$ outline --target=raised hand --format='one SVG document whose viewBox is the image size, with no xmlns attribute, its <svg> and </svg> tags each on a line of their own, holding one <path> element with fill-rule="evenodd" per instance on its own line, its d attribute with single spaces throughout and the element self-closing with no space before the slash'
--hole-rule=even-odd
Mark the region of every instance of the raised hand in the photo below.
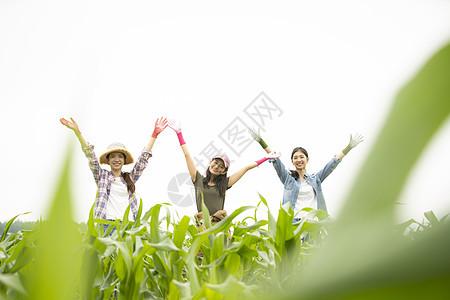
<svg viewBox="0 0 450 300">
<path fill-rule="evenodd" d="M 268 146 L 266 142 L 261 138 L 260 132 L 260 128 L 259 128 L 256 130 L 255 130 L 252 128 L 248 128 L 248 130 L 250 134 L 253 138 L 256 141 L 260 144 L 263 149 L 266 149 Z"/>
<path fill-rule="evenodd" d="M 180 143 L 180 147 L 181 146 L 185 144 L 186 144 L 181 131 L 181 127 L 180 123 L 175 121 L 176 120 L 170 119 L 168 122 L 168 126 L 173 129 L 176 133 Z"/>
<path fill-rule="evenodd" d="M 259 143 L 261 141 L 260 128 L 259 128 L 256 130 L 252 128 L 248 128 L 248 131 L 253 138 L 253 139 Z"/>
<path fill-rule="evenodd" d="M 272 159 L 279 158 L 281 155 L 281 153 L 277 152 L 272 152 L 268 154 L 265 157 L 268 159 Z"/>
<path fill-rule="evenodd" d="M 351 148 L 353 148 L 355 147 L 364 140 L 362 135 L 358 133 L 356 133 L 354 137 L 351 133 L 350 137 L 350 141 L 349 144 Z"/>
<path fill-rule="evenodd" d="M 60 118 L 60 122 L 65 126 L 73 131 L 78 139 L 83 149 L 84 148 L 88 146 L 88 144 L 82 135 L 79 128 L 77 123 L 76 122 L 73 118 L 70 118 L 71 121 L 69 121 L 63 118 Z"/>
<path fill-rule="evenodd" d="M 347 155 L 349 151 L 355 147 L 360 143 L 363 141 L 363 137 L 361 134 L 357 133 L 354 137 L 351 133 L 350 138 L 350 140 L 348 145 L 347 146 L 342 152 L 344 155 Z"/>
<path fill-rule="evenodd" d="M 71 121 L 69 121 L 63 118 L 60 118 L 60 122 L 64 125 L 70 129 L 72 129 L 74 131 L 79 132 L 79 128 L 77 123 L 76 122 L 73 118 L 70 118 Z"/>
<path fill-rule="evenodd" d="M 157 137 L 168 125 L 168 120 L 165 118 L 161 117 L 156 120 L 154 130 L 152 134 L 153 139 L 154 138 L 158 138 Z"/>
<path fill-rule="evenodd" d="M 181 127 L 180 122 L 177 122 L 173 119 L 169 119 L 168 122 L 168 126 L 173 129 L 176 133 L 180 133 L 181 131 Z"/>
</svg>

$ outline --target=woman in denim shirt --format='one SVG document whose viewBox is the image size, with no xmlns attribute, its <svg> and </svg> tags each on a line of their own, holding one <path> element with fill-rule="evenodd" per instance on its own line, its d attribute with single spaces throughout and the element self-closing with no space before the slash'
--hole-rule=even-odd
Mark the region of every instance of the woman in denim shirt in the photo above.
<svg viewBox="0 0 450 300">
<path fill-rule="evenodd" d="M 295 214 L 293 222 L 299 221 L 308 213 L 302 209 L 308 207 L 315 209 L 319 209 L 327 212 L 326 203 L 323 194 L 321 184 L 331 173 L 337 166 L 348 152 L 358 144 L 364 140 L 361 134 L 350 135 L 350 141 L 346 148 L 345 148 L 328 162 L 323 169 L 316 173 L 310 174 L 306 172 L 306 167 L 309 160 L 308 153 L 303 147 L 297 147 L 293 149 L 291 156 L 291 161 L 296 170 L 287 170 L 279 158 L 271 160 L 279 178 L 284 186 L 284 190 L 282 204 L 289 202 Z M 268 153 L 272 153 L 271 149 L 260 136 L 259 131 L 249 130 L 250 134 L 262 147 Z"/>
</svg>

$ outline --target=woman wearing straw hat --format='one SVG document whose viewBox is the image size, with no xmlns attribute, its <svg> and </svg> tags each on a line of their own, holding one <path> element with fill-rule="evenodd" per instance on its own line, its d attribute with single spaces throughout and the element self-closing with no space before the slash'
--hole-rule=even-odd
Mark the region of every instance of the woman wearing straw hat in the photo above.
<svg viewBox="0 0 450 300">
<path fill-rule="evenodd" d="M 214 216 L 219 219 L 226 217 L 226 212 L 223 210 L 224 206 L 226 189 L 228 189 L 241 179 L 246 172 L 258 166 L 265 161 L 272 158 L 276 158 L 280 156 L 280 154 L 270 153 L 261 159 L 253 162 L 235 172 L 231 176 L 227 177 L 227 172 L 230 166 L 230 159 L 225 155 L 217 155 L 212 158 L 206 172 L 206 176 L 201 175 L 197 170 L 193 160 L 190 155 L 182 134 L 180 125 L 175 123 L 174 120 L 168 120 L 168 126 L 170 127 L 176 132 L 179 142 L 185 157 L 190 176 L 195 188 L 197 210 L 200 214 L 202 210 L 202 199 L 214 221 Z"/>
<path fill-rule="evenodd" d="M 359 134 L 354 135 L 350 135 L 350 140 L 348 145 L 328 162 L 322 170 L 314 174 L 307 173 L 306 168 L 309 158 L 308 153 L 303 147 L 297 147 L 293 149 L 291 156 L 291 161 L 296 170 L 287 170 L 279 158 L 272 161 L 275 169 L 280 180 L 284 186 L 284 190 L 282 204 L 289 203 L 295 214 L 293 222 L 297 222 L 308 213 L 302 209 L 308 207 L 315 209 L 319 209 L 327 212 L 327 209 L 321 185 L 324 179 L 332 173 L 337 166 L 348 153 L 352 149 L 363 141 L 363 136 Z M 259 131 L 249 129 L 250 134 L 261 146 L 268 154 L 273 151 L 261 137 Z"/>
<path fill-rule="evenodd" d="M 108 150 L 100 156 L 99 161 L 94 152 L 94 146 L 86 142 L 80 131 L 79 127 L 73 118 L 69 121 L 61 117 L 60 122 L 68 128 L 73 130 L 81 145 L 82 149 L 89 161 L 89 165 L 92 172 L 98 188 L 97 196 L 94 207 L 94 218 L 111 220 L 122 219 L 128 205 L 130 205 L 131 220 L 135 220 L 138 210 L 138 204 L 135 193 L 135 183 L 142 174 L 148 163 L 148 159 L 152 156 L 151 151 L 158 135 L 167 127 L 167 121 L 164 117 L 156 120 L 153 133 L 136 162 L 131 172 L 122 172 L 123 165 L 133 164 L 134 160 L 132 156 L 122 143 L 112 143 L 108 146 Z M 107 170 L 100 167 L 100 164 L 109 164 L 111 171 Z"/>
</svg>

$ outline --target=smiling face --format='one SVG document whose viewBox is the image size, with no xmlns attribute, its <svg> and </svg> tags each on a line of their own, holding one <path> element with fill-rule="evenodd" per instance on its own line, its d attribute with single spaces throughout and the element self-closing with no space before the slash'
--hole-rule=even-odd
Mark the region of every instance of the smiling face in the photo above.
<svg viewBox="0 0 450 300">
<path fill-rule="evenodd" d="M 308 157 L 305 153 L 300 150 L 294 152 L 291 158 L 292 163 L 296 169 L 298 171 L 303 170 L 306 168 L 306 164 L 309 162 L 309 158 Z"/>
<path fill-rule="evenodd" d="M 125 161 L 125 157 L 123 153 L 119 152 L 112 152 L 107 156 L 108 162 L 111 168 L 111 171 L 121 171 L 122 167 L 123 166 Z"/>
<path fill-rule="evenodd" d="M 227 170 L 223 161 L 223 160 L 216 158 L 217 159 L 213 159 L 210 163 L 209 168 L 210 173 L 214 176 L 217 176 L 225 174 L 227 171 Z"/>
</svg>

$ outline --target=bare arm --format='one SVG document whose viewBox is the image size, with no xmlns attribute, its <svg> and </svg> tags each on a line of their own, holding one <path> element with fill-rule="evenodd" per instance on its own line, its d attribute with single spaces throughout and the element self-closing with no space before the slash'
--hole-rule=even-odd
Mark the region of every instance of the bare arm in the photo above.
<svg viewBox="0 0 450 300">
<path fill-rule="evenodd" d="M 280 157 L 282 155 L 279 153 L 270 153 L 264 157 L 263 158 L 248 165 L 242 168 L 233 174 L 229 177 L 228 186 L 229 187 L 230 187 L 240 180 L 245 173 L 250 170 L 258 166 L 264 162 L 269 159 L 272 159 Z"/>
<path fill-rule="evenodd" d="M 185 142 L 181 131 L 181 127 L 179 123 L 177 123 L 173 120 L 169 120 L 168 122 L 168 126 L 174 130 L 177 135 L 180 145 L 184 154 L 188 169 L 190 175 L 193 182 L 195 182 L 197 170 L 195 166 L 194 162 L 190 154 L 187 146 Z"/>
<path fill-rule="evenodd" d="M 86 148 L 88 145 L 88 144 L 82 135 L 77 123 L 76 122 L 73 118 L 70 118 L 71 121 L 69 121 L 63 118 L 61 118 L 60 121 L 61 123 L 74 132 L 82 147 L 82 148 Z"/>
<path fill-rule="evenodd" d="M 343 159 L 345 155 L 343 152 L 341 152 L 337 154 L 336 157 L 338 159 Z"/>
<path fill-rule="evenodd" d="M 197 170 L 193 160 L 189 152 L 188 148 L 186 144 L 180 145 L 185 157 L 185 158 L 189 173 L 193 182 L 195 182 Z"/>
<path fill-rule="evenodd" d="M 233 174 L 229 177 L 228 186 L 229 187 L 230 187 L 236 183 L 238 181 L 239 181 L 246 172 L 254 168 L 259 165 L 255 162 L 252 163 L 242 168 Z"/>
</svg>

